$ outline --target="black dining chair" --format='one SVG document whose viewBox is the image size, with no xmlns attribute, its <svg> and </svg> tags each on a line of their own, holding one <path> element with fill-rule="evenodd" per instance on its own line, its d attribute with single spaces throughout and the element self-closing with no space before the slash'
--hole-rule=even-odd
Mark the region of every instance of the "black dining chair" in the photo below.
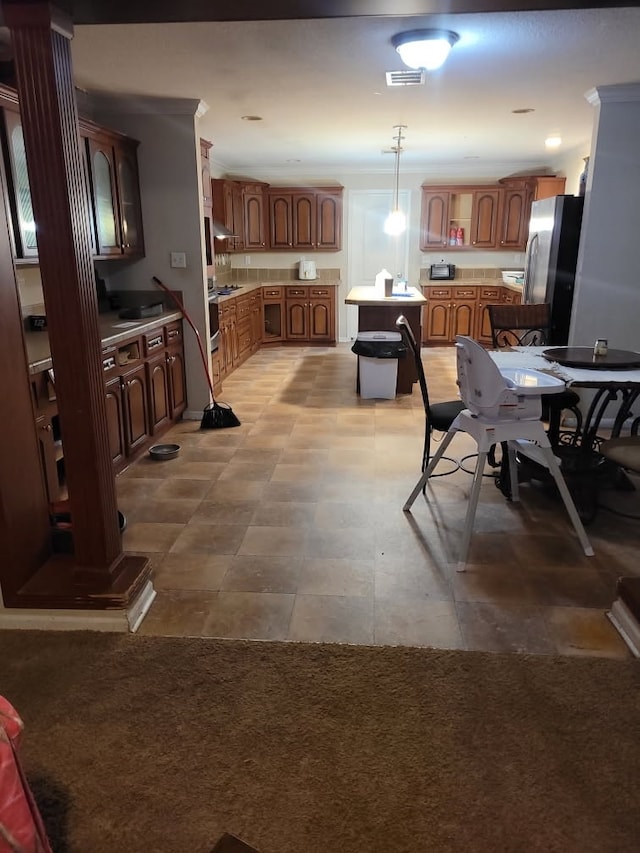
<svg viewBox="0 0 640 853">
<path fill-rule="evenodd" d="M 499 304 L 487 306 L 491 327 L 492 341 L 494 349 L 524 346 L 543 346 L 548 344 L 551 324 L 550 307 L 548 303 L 527 304 Z M 579 406 L 580 398 L 576 392 L 568 389 L 561 394 L 547 395 L 542 400 L 542 419 L 549 424 L 548 433 L 552 445 L 557 445 L 560 441 L 560 429 L 562 412 L 568 409 L 573 415 L 577 424 L 573 433 L 564 432 L 569 438 L 568 443 L 573 445 L 577 443 L 581 434 L 583 419 Z"/>
<path fill-rule="evenodd" d="M 446 433 L 457 416 L 465 407 L 461 399 L 431 404 L 429 398 L 427 382 L 422 361 L 420 347 L 405 316 L 401 314 L 396 321 L 396 326 L 403 336 L 411 351 L 414 358 L 425 412 L 425 431 L 421 470 L 425 471 L 431 456 L 431 435 L 434 430 L 439 432 Z M 459 469 L 461 463 L 450 457 L 441 457 L 448 462 L 453 463 L 454 467 L 432 475 L 433 476 L 443 476 L 453 473 Z"/>
</svg>

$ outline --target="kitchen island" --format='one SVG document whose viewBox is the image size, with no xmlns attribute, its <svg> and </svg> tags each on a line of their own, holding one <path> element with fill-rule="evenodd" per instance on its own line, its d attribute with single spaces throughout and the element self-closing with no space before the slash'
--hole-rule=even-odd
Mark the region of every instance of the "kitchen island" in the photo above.
<svg viewBox="0 0 640 853">
<path fill-rule="evenodd" d="M 406 317 L 417 341 L 422 340 L 421 323 L 421 309 L 428 302 L 418 289 L 407 286 L 406 293 L 396 296 L 386 297 L 380 294 L 373 286 L 359 286 L 351 289 L 345 299 L 345 304 L 358 306 L 358 331 L 397 331 L 396 320 L 402 313 Z M 409 352 L 406 357 L 398 360 L 398 368 L 396 390 L 396 394 L 410 394 L 418 377 L 413 358 Z M 359 392 L 359 371 L 357 388 Z"/>
</svg>

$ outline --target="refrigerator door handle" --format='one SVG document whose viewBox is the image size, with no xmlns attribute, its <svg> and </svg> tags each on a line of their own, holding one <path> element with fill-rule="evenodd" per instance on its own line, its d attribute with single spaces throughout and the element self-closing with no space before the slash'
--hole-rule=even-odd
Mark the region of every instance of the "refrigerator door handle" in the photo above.
<svg viewBox="0 0 640 853">
<path fill-rule="evenodd" d="M 537 243 L 540 236 L 536 233 L 531 235 L 527 245 L 525 258 L 524 279 L 523 302 L 528 304 L 531 293 L 532 285 L 531 279 L 534 265 L 534 257 L 536 253 Z"/>
</svg>

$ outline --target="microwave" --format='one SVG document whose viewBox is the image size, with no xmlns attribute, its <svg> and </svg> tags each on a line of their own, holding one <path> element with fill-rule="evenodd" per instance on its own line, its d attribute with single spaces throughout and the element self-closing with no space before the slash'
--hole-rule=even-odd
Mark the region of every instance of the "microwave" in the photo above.
<svg viewBox="0 0 640 853">
<path fill-rule="evenodd" d="M 438 264 L 431 264 L 429 275 L 430 280 L 451 280 L 455 279 L 455 264 L 440 263 Z"/>
</svg>

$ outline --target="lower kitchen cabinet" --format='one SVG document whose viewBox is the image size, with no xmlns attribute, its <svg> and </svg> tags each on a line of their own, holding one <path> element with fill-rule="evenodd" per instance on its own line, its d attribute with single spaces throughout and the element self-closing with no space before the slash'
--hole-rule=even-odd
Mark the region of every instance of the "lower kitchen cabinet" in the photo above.
<svg viewBox="0 0 640 853">
<path fill-rule="evenodd" d="M 117 376 L 105 383 L 106 409 L 107 425 L 112 464 L 116 473 L 126 465 L 126 451 L 123 414 L 122 399 L 122 388 L 120 376 Z"/>
<path fill-rule="evenodd" d="M 127 454 L 133 453 L 137 448 L 146 443 L 151 434 L 149 422 L 149 409 L 146 376 L 146 365 L 142 364 L 121 376 L 122 388 L 122 400 L 124 420 L 125 443 Z"/>
<path fill-rule="evenodd" d="M 335 343 L 336 338 L 335 323 L 335 288 L 329 286 L 312 285 L 308 286 L 288 286 L 283 288 L 285 295 L 284 303 L 285 309 L 285 340 L 290 341 L 321 343 Z"/>
<path fill-rule="evenodd" d="M 521 294 L 501 285 L 431 285 L 423 288 L 423 294 L 428 300 L 423 313 L 423 345 L 445 345 L 455 342 L 456 335 L 463 335 L 472 337 L 485 345 L 491 345 L 491 330 L 487 308 L 488 304 L 498 304 L 503 303 L 516 304 L 520 302 Z"/>
<path fill-rule="evenodd" d="M 262 288 L 262 343 L 283 342 L 285 334 L 284 309 L 284 286 L 266 286 Z"/>
</svg>

